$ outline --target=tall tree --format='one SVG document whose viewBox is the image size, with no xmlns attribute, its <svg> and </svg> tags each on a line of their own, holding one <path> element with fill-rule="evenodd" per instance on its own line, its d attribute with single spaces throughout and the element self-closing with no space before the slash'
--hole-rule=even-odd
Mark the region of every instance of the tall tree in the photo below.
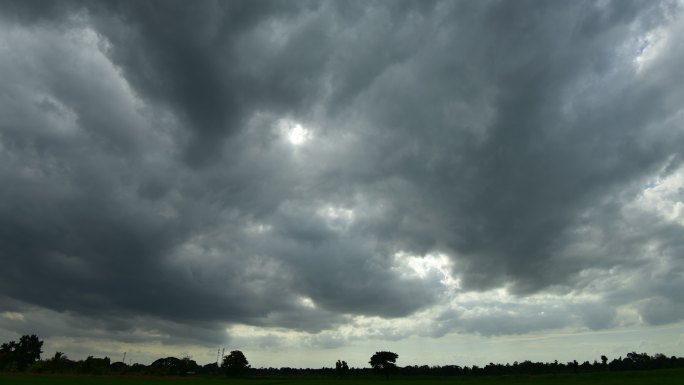
<svg viewBox="0 0 684 385">
<path fill-rule="evenodd" d="M 61 372 L 68 361 L 68 358 L 63 352 L 57 351 L 53 357 L 49 360 L 48 360 L 50 368 L 53 372 Z"/>
<path fill-rule="evenodd" d="M 238 350 L 234 350 L 236 351 L 231 351 L 229 355 L 224 356 L 221 367 L 226 375 L 235 377 L 244 374 L 250 366 L 248 361 L 243 353 Z"/>
<path fill-rule="evenodd" d="M 389 377 L 389 374 L 397 368 L 396 361 L 399 355 L 393 352 L 385 351 L 381 351 L 375 353 L 371 358 L 369 362 L 372 368 L 378 372 L 385 374 L 386 377 Z"/>
<path fill-rule="evenodd" d="M 36 335 L 23 335 L 18 342 L 12 341 L 2 344 L 0 348 L 0 366 L 5 367 L 14 367 L 21 371 L 27 370 L 28 366 L 40 359 L 40 356 L 43 343 Z"/>
<path fill-rule="evenodd" d="M 336 363 L 335 367 L 335 371 L 336 375 L 340 376 L 344 376 L 345 375 L 349 372 L 349 368 L 347 362 L 343 360 L 338 360 Z"/>
</svg>

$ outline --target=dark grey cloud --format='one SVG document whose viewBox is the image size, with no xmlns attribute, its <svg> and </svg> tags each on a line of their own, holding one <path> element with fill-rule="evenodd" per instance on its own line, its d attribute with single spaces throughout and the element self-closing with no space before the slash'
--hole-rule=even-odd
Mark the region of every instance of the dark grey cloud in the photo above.
<svg viewBox="0 0 684 385">
<path fill-rule="evenodd" d="M 100 339 L 117 341 L 123 343 L 160 343 L 166 345 L 193 344 L 199 343 L 208 344 L 218 344 L 230 342 L 233 336 L 227 333 L 215 324 L 197 322 L 193 324 L 178 323 L 153 317 L 135 316 L 113 312 L 109 314 L 98 314 L 94 317 L 85 316 L 81 313 L 68 312 L 59 312 L 39 307 L 17 304 L 11 307 L 14 311 L 0 314 L 0 327 L 17 335 L 34 334 L 39 331 L 42 338 L 50 339 L 62 337 L 84 340 L 88 339 L 95 340 Z"/>
<path fill-rule="evenodd" d="M 126 79 L 141 96 L 170 105 L 192 134 L 191 142 L 186 149 L 186 160 L 192 164 L 197 164 L 220 155 L 220 145 L 225 137 L 241 129 L 254 111 L 261 109 L 288 111 L 295 110 L 315 100 L 320 84 L 317 80 L 326 56 L 325 42 L 319 39 L 322 21 L 307 19 L 306 12 L 316 12 L 317 4 L 304 2 L 205 2 L 201 4 L 150 2 L 143 3 L 123 1 L 90 8 L 97 30 L 105 36 L 110 43 L 108 55 L 122 70 Z M 286 30 L 272 33 L 290 33 L 288 41 L 281 48 L 265 40 L 263 34 L 282 25 Z M 288 30 L 288 21 L 295 24 L 294 30 Z"/>
<path fill-rule="evenodd" d="M 475 67 L 471 72 L 461 71 L 451 73 L 468 76 L 437 77 L 417 66 L 408 77 L 402 71 L 371 91 L 379 102 L 371 107 L 378 120 L 375 125 L 397 134 L 391 139 L 392 155 L 399 154 L 391 169 L 410 181 L 409 186 L 422 185 L 418 193 L 426 202 L 415 208 L 423 214 L 426 210 L 440 222 L 439 230 L 453 233 L 432 240 L 434 245 L 467 255 L 458 266 L 465 271 L 463 278 L 474 287 L 491 287 L 511 279 L 515 291 L 528 292 L 547 286 L 585 266 L 577 264 L 559 266 L 554 254 L 565 245 L 557 243 L 579 213 L 590 208 L 665 164 L 670 155 L 678 153 L 679 132 L 662 133 L 652 145 L 645 147 L 640 136 L 646 125 L 663 116 L 661 99 L 672 98 L 669 86 L 644 92 L 632 91 L 642 82 L 629 75 L 631 65 L 614 48 L 615 33 L 587 35 L 575 30 L 582 19 L 584 5 L 536 4 L 534 13 L 525 8 L 504 3 L 483 11 L 486 23 L 476 29 L 483 52 L 461 51 L 458 36 L 443 48 L 453 54 L 437 58 L 454 69 L 468 65 Z M 480 95 L 456 91 L 474 79 L 480 92 L 490 89 L 494 115 L 477 143 L 457 116 L 447 120 L 450 97 L 468 105 Z M 610 26 L 626 33 L 637 16 L 649 11 L 635 8 Z M 573 88 L 585 83 L 604 106 L 587 103 Z M 399 88 L 406 94 L 394 93 L 398 97 L 381 99 L 379 95 L 387 88 Z M 611 91 L 612 80 L 622 89 Z M 434 65 L 433 56 L 427 56 L 428 65 Z M 421 133 L 401 135 L 401 130 Z M 414 208 L 407 204 L 401 212 Z M 564 108 L 574 109 L 568 116 Z"/>
<path fill-rule="evenodd" d="M 106 319 L 121 321 L 94 325 L 93 329 L 125 333 L 140 319 L 181 338 L 209 343 L 225 334 L 219 330 L 233 323 L 316 332 L 347 324 L 356 316 L 405 317 L 444 302 L 457 293 L 503 288 L 522 298 L 539 293 L 602 297 L 543 316 L 534 308 L 483 311 L 470 318 L 450 308 L 431 335 L 457 330 L 494 335 L 582 325 L 594 329 L 611 327 L 619 306 L 636 305 L 646 323 L 661 324 L 681 320 L 682 252 L 682 213 L 665 218 L 659 206 L 681 204 L 682 93 L 680 65 L 684 50 L 673 36 L 682 31 L 679 6 L 670 2 L 409 2 L 212 2 L 5 2 L 0 4 L 0 72 L 5 80 L 0 90 L 0 294 L 28 309 L 35 307 L 95 322 Z M 438 275 L 407 275 L 401 254 L 421 256 L 440 253 L 448 256 L 459 289 L 450 292 Z M 288 136 L 298 124 L 311 136 L 304 144 L 289 143 Z M 323 334 L 311 343 L 335 347 L 345 339 Z M 673 185 L 657 195 L 644 187 L 666 180 Z M 658 278 L 642 283 L 647 274 Z"/>
</svg>

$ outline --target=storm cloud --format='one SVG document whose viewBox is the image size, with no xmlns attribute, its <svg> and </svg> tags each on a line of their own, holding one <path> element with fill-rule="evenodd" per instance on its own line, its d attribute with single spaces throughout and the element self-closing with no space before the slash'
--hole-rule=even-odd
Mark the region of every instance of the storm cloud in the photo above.
<svg viewBox="0 0 684 385">
<path fill-rule="evenodd" d="M 65 319 L 64 325 L 83 323 L 95 330 L 82 337 L 149 340 L 161 336 L 211 346 L 233 325 L 308 334 L 307 345 L 336 346 L 361 338 L 401 339 L 414 335 L 437 337 L 453 332 L 503 335 L 565 328 L 606 329 L 630 322 L 619 314 L 637 314 L 636 323 L 659 325 L 682 321 L 684 280 L 684 168 L 682 164 L 684 84 L 681 3 L 666 1 L 529 1 L 258 1 L 101 1 L 1 1 L 0 6 L 0 270 L 0 328 L 21 332 L 24 314 Z M 38 324 L 49 335 L 78 335 L 78 327 Z M 280 341 L 270 333 L 260 340 Z"/>
</svg>

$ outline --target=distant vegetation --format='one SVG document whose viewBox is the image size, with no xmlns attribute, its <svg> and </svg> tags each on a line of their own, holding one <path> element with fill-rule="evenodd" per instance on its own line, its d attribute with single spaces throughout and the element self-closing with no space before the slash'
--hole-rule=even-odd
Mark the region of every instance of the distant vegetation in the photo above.
<svg viewBox="0 0 684 385">
<path fill-rule="evenodd" d="M 395 353 L 385 351 L 377 352 L 370 357 L 369 368 L 350 368 L 345 361 L 337 360 L 334 368 L 306 369 L 284 367 L 278 368 L 251 368 L 247 359 L 241 351 L 235 350 L 224 356 L 220 366 L 216 363 L 200 365 L 189 357 L 180 358 L 174 357 L 159 358 L 149 365 L 145 365 L 137 363 L 130 365 L 123 362 L 113 362 L 107 357 L 102 358 L 88 357 L 84 360 L 71 360 L 63 352 L 58 352 L 51 358 L 41 359 L 43 341 L 35 335 L 23 335 L 18 342 L 14 341 L 3 343 L 0 348 L 0 372 L 8 373 L 63 374 L 86 374 L 91 375 L 114 374 L 164 376 L 213 376 L 226 375 L 232 377 L 271 377 L 275 376 L 320 377 L 367 377 L 377 373 L 386 377 L 417 377 L 434 376 L 533 375 L 546 375 L 637 371 L 684 368 L 684 358 L 659 354 L 651 356 L 645 353 L 632 352 L 609 361 L 608 357 L 602 355 L 599 361 L 579 363 L 575 361 L 565 363 L 553 362 L 535 362 L 527 361 L 502 364 L 490 363 L 484 367 L 449 365 L 439 366 L 417 365 L 400 367 L 395 364 L 399 356 Z"/>
</svg>

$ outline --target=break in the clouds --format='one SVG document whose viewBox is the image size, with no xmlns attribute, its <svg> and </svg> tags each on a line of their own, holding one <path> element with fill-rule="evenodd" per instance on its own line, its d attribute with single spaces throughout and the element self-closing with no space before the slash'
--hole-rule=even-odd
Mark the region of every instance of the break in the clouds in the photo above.
<svg viewBox="0 0 684 385">
<path fill-rule="evenodd" d="M 0 14 L 0 327 L 5 334 L 33 332 L 46 337 L 212 346 L 233 342 L 265 349 L 288 343 L 329 349 L 371 339 L 395 341 L 419 337 L 439 338 L 456 333 L 498 336 L 558 330 L 593 330 L 678 323 L 684 319 L 684 158 L 684 71 L 682 3 L 674 1 L 343 1 L 101 1 L 1 1 Z"/>
</svg>

